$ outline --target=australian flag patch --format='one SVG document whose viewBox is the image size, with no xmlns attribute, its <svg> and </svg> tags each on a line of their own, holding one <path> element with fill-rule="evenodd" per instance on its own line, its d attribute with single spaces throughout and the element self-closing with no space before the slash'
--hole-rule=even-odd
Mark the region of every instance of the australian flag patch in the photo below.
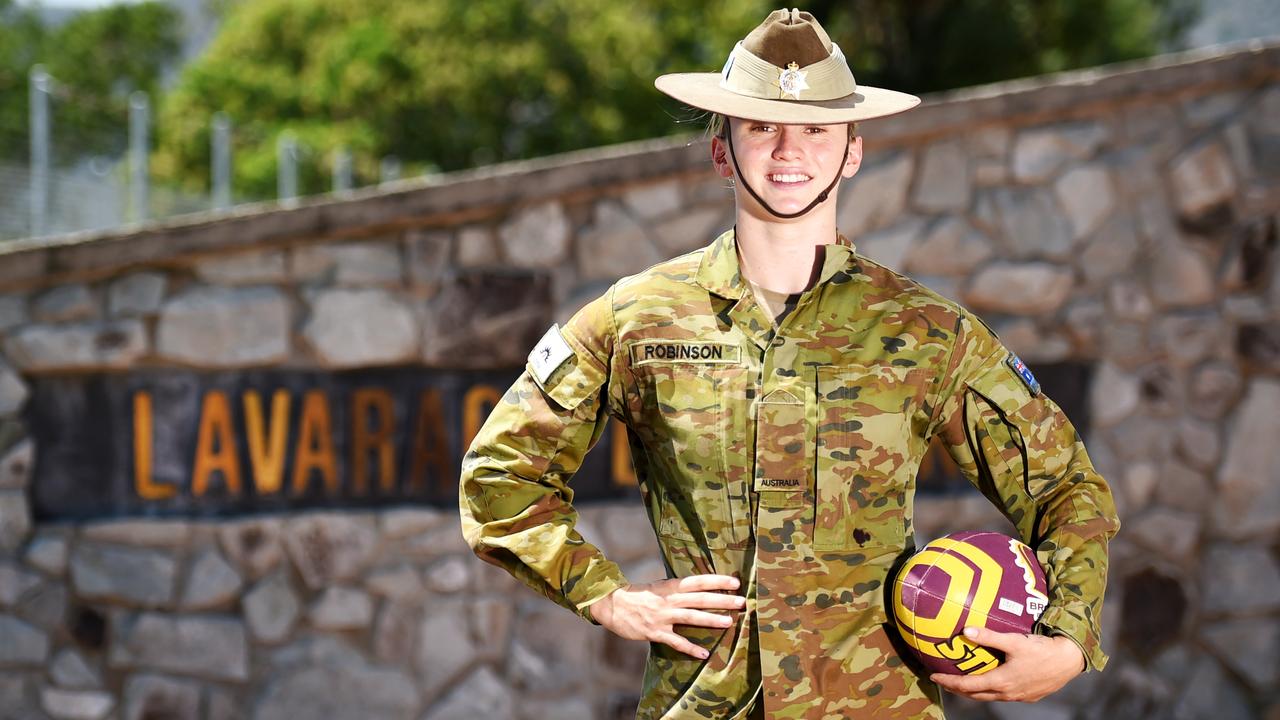
<svg viewBox="0 0 1280 720">
<path fill-rule="evenodd" d="M 1033 397 L 1038 396 L 1041 392 L 1041 386 L 1025 363 L 1013 353 L 1009 352 L 1008 356 L 1005 362 L 1008 366 L 1027 386 Z"/>
</svg>

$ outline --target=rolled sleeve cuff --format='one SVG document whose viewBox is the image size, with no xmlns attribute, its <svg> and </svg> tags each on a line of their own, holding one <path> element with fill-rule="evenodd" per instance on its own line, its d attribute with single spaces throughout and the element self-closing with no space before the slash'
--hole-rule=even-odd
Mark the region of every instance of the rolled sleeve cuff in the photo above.
<svg viewBox="0 0 1280 720">
<path fill-rule="evenodd" d="M 1104 670 L 1109 658 L 1102 650 L 1099 634 L 1090 622 L 1077 613 L 1073 613 L 1067 606 L 1052 606 L 1047 608 L 1037 623 L 1037 630 L 1040 634 L 1065 636 L 1077 644 L 1084 657 L 1087 670 Z"/>
<path fill-rule="evenodd" d="M 590 607 L 616 590 L 629 584 L 618 566 L 611 562 L 605 562 L 590 571 L 564 595 L 578 615 L 595 625 L 599 625 L 590 612 Z"/>
</svg>

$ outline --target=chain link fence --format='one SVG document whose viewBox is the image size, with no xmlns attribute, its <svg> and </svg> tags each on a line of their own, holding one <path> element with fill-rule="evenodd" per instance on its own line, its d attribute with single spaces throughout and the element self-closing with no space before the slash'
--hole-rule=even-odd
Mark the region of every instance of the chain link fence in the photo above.
<svg viewBox="0 0 1280 720">
<path fill-rule="evenodd" d="M 81 231 L 110 229 L 159 218 L 229 208 L 240 203 L 276 200 L 287 201 L 299 196 L 299 172 L 324 170 L 336 192 L 355 188 L 355 158 L 346 148 L 309 148 L 287 132 L 269 138 L 260 128 L 236 128 L 234 119 L 220 112 L 207 120 L 210 128 L 210 176 L 206 191 L 200 192 L 156 181 L 150 170 L 150 155 L 156 130 L 150 100 L 144 93 L 134 93 L 126 106 L 102 106 L 99 100 L 80 97 L 36 65 L 30 72 L 30 112 L 26 127 L 0 127 L 0 219 L 0 241 Z M 237 192 L 233 185 L 234 140 L 276 143 L 278 180 L 275 197 L 258 197 Z M 402 165 L 395 156 L 379 157 L 380 183 L 399 179 Z M 27 156 L 27 162 L 13 159 Z"/>
</svg>

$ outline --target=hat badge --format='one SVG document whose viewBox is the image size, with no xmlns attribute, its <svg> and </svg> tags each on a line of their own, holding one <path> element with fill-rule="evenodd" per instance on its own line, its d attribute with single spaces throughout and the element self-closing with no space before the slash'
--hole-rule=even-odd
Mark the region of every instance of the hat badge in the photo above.
<svg viewBox="0 0 1280 720">
<path fill-rule="evenodd" d="M 793 61 L 784 69 L 780 73 L 778 84 L 782 92 L 784 99 L 788 94 L 798 101 L 800 98 L 800 92 L 809 88 L 805 78 L 808 72 L 800 71 L 797 63 Z"/>
</svg>

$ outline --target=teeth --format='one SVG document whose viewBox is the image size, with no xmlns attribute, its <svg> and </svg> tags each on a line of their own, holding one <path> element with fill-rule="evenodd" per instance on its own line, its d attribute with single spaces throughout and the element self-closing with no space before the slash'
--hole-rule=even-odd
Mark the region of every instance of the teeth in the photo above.
<svg viewBox="0 0 1280 720">
<path fill-rule="evenodd" d="M 803 182 L 812 179 L 808 176 L 803 174 L 775 174 L 770 176 L 771 180 L 775 182 L 790 183 Z"/>
</svg>

